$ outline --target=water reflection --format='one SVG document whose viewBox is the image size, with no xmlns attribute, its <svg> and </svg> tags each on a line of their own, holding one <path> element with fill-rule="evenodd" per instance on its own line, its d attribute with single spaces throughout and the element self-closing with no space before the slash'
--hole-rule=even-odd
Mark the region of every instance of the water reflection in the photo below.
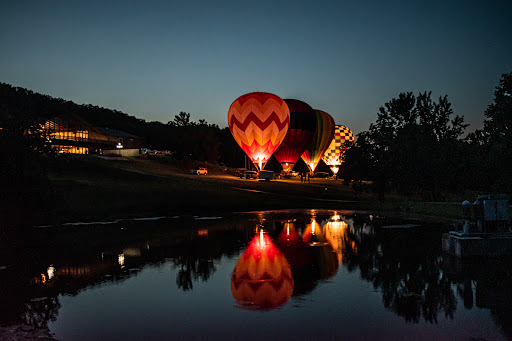
<svg viewBox="0 0 512 341">
<path fill-rule="evenodd" d="M 327 282 L 342 290 L 348 273 L 354 273 L 361 282 L 370 283 L 380 297 L 374 304 L 385 308 L 406 323 L 436 325 L 442 320 L 457 320 L 457 313 L 470 311 L 480 314 L 488 312 L 505 336 L 512 339 L 512 268 L 509 260 L 496 260 L 462 261 L 443 255 L 441 251 L 441 228 L 435 224 L 413 222 L 420 227 L 410 228 L 398 228 L 406 225 L 381 217 L 359 214 L 342 215 L 326 211 L 308 212 L 304 214 L 276 214 L 264 213 L 211 222 L 198 222 L 196 226 L 187 225 L 181 230 L 169 224 L 156 234 L 140 236 L 140 225 L 128 242 L 113 241 L 108 245 L 80 247 L 79 242 L 70 247 L 52 244 L 51 248 L 28 248 L 22 253 L 2 254 L 4 261 L 0 273 L 0 324 L 22 323 L 39 329 L 58 319 L 63 295 L 76 296 L 85 289 L 102 286 L 122 286 L 124 282 L 155 266 L 165 265 L 165 271 L 172 269 L 173 276 L 167 284 L 190 296 L 201 291 L 199 283 L 208 283 L 220 272 L 225 274 L 223 259 L 232 260 L 223 288 L 231 300 L 229 304 L 238 308 L 261 310 L 283 309 L 295 305 L 313 292 L 321 294 Z"/>
<path fill-rule="evenodd" d="M 443 258 L 443 269 L 450 281 L 455 286 L 457 294 L 463 302 L 465 310 L 477 308 L 482 308 L 490 310 L 493 319 L 498 326 L 501 326 L 503 332 L 508 339 L 512 339 L 512 267 L 510 263 L 510 259 L 502 258 L 497 259 L 479 258 L 463 261 L 453 256 L 445 255 Z"/>
<path fill-rule="evenodd" d="M 282 305 L 289 300 L 293 292 L 294 282 L 290 265 L 282 253 L 261 229 L 254 237 L 236 265 L 231 278 L 231 289 L 233 296 L 239 303 L 242 308 L 262 310 L 260 309 L 272 309 Z"/>
<path fill-rule="evenodd" d="M 296 229 L 294 221 L 285 221 L 284 226 L 279 235 L 276 241 L 276 244 L 284 254 L 288 260 L 294 272 L 300 271 L 306 269 L 312 265 L 308 250 L 308 244 L 305 243 Z"/>
<path fill-rule="evenodd" d="M 58 312 L 61 306 L 57 297 L 40 297 L 29 300 L 31 301 L 25 303 L 24 312 L 21 317 L 22 323 L 27 326 L 30 326 L 33 330 L 38 329 L 45 328 L 50 321 L 55 321 L 58 315 Z"/>
<path fill-rule="evenodd" d="M 353 244 L 357 251 L 347 256 L 347 262 L 349 269 L 359 269 L 362 278 L 373 283 L 374 288 L 382 292 L 383 305 L 408 321 L 418 323 L 422 317 L 426 322 L 436 323 L 440 313 L 447 318 L 452 318 L 456 307 L 456 303 L 450 281 L 442 269 L 439 245 L 436 235 L 440 232 L 427 229 L 374 229 L 374 233 L 362 233 L 366 226 L 366 224 L 353 227 L 358 237 Z"/>
<path fill-rule="evenodd" d="M 344 255 L 357 253 L 354 239 L 350 241 L 349 225 L 336 213 L 327 217 L 318 224 L 316 215 L 306 221 L 298 219 L 273 220 L 271 224 L 267 221 L 267 226 L 271 226 L 275 236 L 275 244 L 265 235 L 266 241 L 273 249 L 277 246 L 280 256 L 283 255 L 291 269 L 290 276 L 290 282 L 295 284 L 292 296 L 302 296 L 311 292 L 317 285 L 319 281 L 327 280 L 336 274 L 339 266 L 343 259 Z M 250 304 L 252 309 L 262 309 L 277 308 L 289 299 L 289 295 L 285 300 L 280 296 L 282 292 L 278 290 L 273 291 L 269 290 L 265 292 L 268 301 L 280 303 L 272 305 L 268 304 L 263 305 L 255 301 L 261 298 L 254 293 L 243 296 L 233 291 L 233 280 L 232 287 L 233 295 L 237 301 L 242 301 L 246 306 Z M 241 257 L 233 273 L 233 279 L 239 279 L 240 264 L 246 262 L 250 259 L 247 255 L 253 253 L 253 244 L 258 240 L 256 236 Z M 264 216 L 258 215 L 259 226 L 263 226 Z M 272 293 L 276 296 L 271 298 Z M 290 289 L 290 297 L 292 293 Z"/>
<path fill-rule="evenodd" d="M 327 240 L 331 245 L 337 256 L 338 262 L 343 263 L 344 255 L 349 253 L 355 253 L 358 251 L 355 247 L 355 241 L 349 239 L 348 230 L 349 228 L 347 223 L 341 219 L 339 215 L 335 214 L 324 226 L 324 235 Z"/>
</svg>

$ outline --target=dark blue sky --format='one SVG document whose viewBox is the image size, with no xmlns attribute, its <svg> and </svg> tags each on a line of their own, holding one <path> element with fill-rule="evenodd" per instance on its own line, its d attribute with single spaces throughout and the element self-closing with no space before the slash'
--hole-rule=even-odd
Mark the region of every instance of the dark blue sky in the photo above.
<svg viewBox="0 0 512 341">
<path fill-rule="evenodd" d="M 378 108 L 403 91 L 432 91 L 434 98 L 447 94 L 456 114 L 464 115 L 472 131 L 482 125 L 484 109 L 492 102 L 494 89 L 503 73 L 512 72 L 512 1 L 363 1 L 354 5 L 343 1 L 192 1 L 94 1 L 18 1 L 3 1 L 0 5 L 0 81 L 64 99 L 116 109 L 146 120 L 167 122 L 181 111 L 190 112 L 194 121 L 203 118 L 222 127 L 227 126 L 227 112 L 230 105 L 239 95 L 254 91 L 272 92 L 283 98 L 296 98 L 331 114 L 337 124 L 346 125 L 356 133 L 366 130 L 376 119 Z"/>
</svg>

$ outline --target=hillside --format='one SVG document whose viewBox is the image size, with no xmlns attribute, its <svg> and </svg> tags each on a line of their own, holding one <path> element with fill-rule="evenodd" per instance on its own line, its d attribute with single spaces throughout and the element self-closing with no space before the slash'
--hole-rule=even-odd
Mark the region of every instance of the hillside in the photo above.
<svg viewBox="0 0 512 341">
<path fill-rule="evenodd" d="M 155 121 L 149 122 L 116 110 L 88 104 L 79 105 L 74 102 L 37 93 L 27 89 L 6 84 L 0 82 L 0 127 L 24 127 L 24 129 L 53 117 L 69 113 L 75 114 L 94 126 L 120 130 L 145 138 L 147 149 L 172 150 L 177 156 L 212 162 L 217 161 L 235 166 L 243 162 L 243 153 L 236 144 L 227 128 L 221 129 L 215 125 L 209 125 L 206 121 L 194 122 L 190 120 L 190 114 L 181 112 L 165 123 Z"/>
</svg>

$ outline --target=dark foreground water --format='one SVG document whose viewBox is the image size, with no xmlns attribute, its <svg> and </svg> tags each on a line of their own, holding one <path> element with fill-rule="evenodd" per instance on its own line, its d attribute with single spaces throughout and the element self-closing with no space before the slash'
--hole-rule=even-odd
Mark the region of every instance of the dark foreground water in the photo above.
<svg viewBox="0 0 512 341">
<path fill-rule="evenodd" d="M 391 219 L 375 215 L 328 211 L 286 211 L 234 215 L 230 217 L 175 218 L 146 222 L 124 222 L 108 227 L 109 233 L 97 232 L 106 227 L 85 226 L 71 229 L 66 235 L 48 233 L 38 246 L 8 248 L 3 250 L 0 265 L 0 325 L 24 324 L 26 328 L 48 328 L 58 340 L 101 340 L 162 339 L 166 340 L 213 339 L 261 340 L 268 339 L 384 340 L 407 339 L 450 340 L 493 340 L 512 339 L 512 271 L 509 259 L 480 259 L 463 262 L 441 253 L 441 234 L 449 227 L 427 221 Z M 82 230 L 94 230 L 94 238 L 82 237 Z"/>
</svg>

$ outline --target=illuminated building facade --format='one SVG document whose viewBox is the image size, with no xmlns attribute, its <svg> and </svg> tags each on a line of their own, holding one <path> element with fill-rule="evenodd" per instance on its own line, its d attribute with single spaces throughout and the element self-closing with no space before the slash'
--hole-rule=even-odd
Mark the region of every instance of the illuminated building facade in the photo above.
<svg viewBox="0 0 512 341">
<path fill-rule="evenodd" d="M 144 139 L 138 136 L 114 129 L 94 127 L 90 124 L 78 116 L 73 114 L 67 114 L 58 116 L 48 120 L 41 126 L 41 130 L 54 150 L 60 153 L 87 154 L 92 153 L 108 153 L 108 150 L 129 149 L 139 149 L 143 147 Z"/>
</svg>

